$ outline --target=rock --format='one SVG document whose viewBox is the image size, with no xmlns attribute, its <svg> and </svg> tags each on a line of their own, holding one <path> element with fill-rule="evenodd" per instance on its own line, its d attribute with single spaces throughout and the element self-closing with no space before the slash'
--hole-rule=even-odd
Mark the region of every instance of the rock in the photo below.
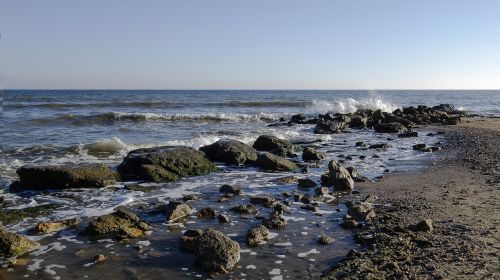
<svg viewBox="0 0 500 280">
<path fill-rule="evenodd" d="M 329 167 L 328 180 L 329 180 L 327 185 L 334 185 L 334 190 L 338 191 L 347 190 L 352 190 L 354 187 L 354 181 L 349 173 L 341 164 L 334 160 L 329 162 L 328 169 Z"/>
<path fill-rule="evenodd" d="M 350 205 L 348 209 L 348 213 L 352 216 L 357 218 L 358 219 L 368 220 L 375 217 L 375 212 L 373 211 L 373 207 L 372 203 L 364 202 L 358 203 L 360 202 L 356 202 L 351 205 Z"/>
<path fill-rule="evenodd" d="M 217 273 L 226 273 L 230 271 L 240 259 L 240 247 L 238 243 L 232 240 L 221 232 L 209 228 L 200 236 L 196 238 L 197 247 L 194 252 L 198 262 L 202 268 L 210 273 L 216 274 Z"/>
<path fill-rule="evenodd" d="M 384 115 L 382 111 L 380 110 L 382 109 L 379 109 L 375 110 L 372 114 L 372 119 L 376 121 L 380 122 L 384 120 Z"/>
<path fill-rule="evenodd" d="M 412 146 L 413 150 L 421 151 L 425 149 L 426 148 L 426 144 L 422 144 L 424 143 L 420 144 L 416 144 Z"/>
<path fill-rule="evenodd" d="M 346 229 L 353 229 L 358 227 L 359 226 L 357 222 L 355 221 L 353 217 L 349 215 L 345 215 L 342 222 L 341 226 Z"/>
<path fill-rule="evenodd" d="M 265 226 L 270 229 L 282 229 L 287 225 L 287 221 L 284 218 L 279 212 L 275 211 L 270 215 L 270 217 L 266 219 L 264 219 L 263 224 Z"/>
<path fill-rule="evenodd" d="M 374 126 L 375 131 L 378 133 L 403 133 L 407 132 L 407 128 L 403 125 L 400 123 L 394 122 L 396 123 L 388 123 L 378 124 Z"/>
<path fill-rule="evenodd" d="M 452 117 L 445 119 L 443 122 L 443 124 L 448 125 L 456 125 L 460 123 L 461 122 L 461 118 L 459 117 Z"/>
<path fill-rule="evenodd" d="M 190 214 L 193 209 L 191 206 L 185 203 L 173 201 L 170 201 L 165 210 L 165 211 L 167 222 L 171 223 L 179 220 L 190 215 Z"/>
<path fill-rule="evenodd" d="M 297 182 L 297 177 L 293 176 L 287 176 L 279 178 L 272 180 L 268 181 L 270 182 L 279 185 L 283 185 L 292 184 L 296 182 Z"/>
<path fill-rule="evenodd" d="M 325 120 L 319 120 L 317 123 L 316 127 L 314 129 L 314 133 L 317 134 L 332 134 L 337 133 L 346 128 L 346 123 L 341 121 Z"/>
<path fill-rule="evenodd" d="M 235 195 L 240 195 L 241 193 L 241 189 L 230 185 L 224 184 L 226 185 L 221 186 L 219 190 L 219 192 L 232 194 Z"/>
<path fill-rule="evenodd" d="M 311 147 L 307 147 L 303 149 L 302 159 L 305 161 L 316 161 L 323 160 L 325 157 L 325 155 Z"/>
<path fill-rule="evenodd" d="M 327 192 L 329 191 L 327 187 L 319 187 L 314 190 L 316 195 L 319 196 L 321 196 L 329 193 Z"/>
<path fill-rule="evenodd" d="M 357 147 L 363 147 L 367 145 L 363 142 L 361 140 L 360 142 L 356 142 L 355 145 Z"/>
<path fill-rule="evenodd" d="M 196 238 L 200 237 L 203 233 L 203 231 L 201 230 L 194 230 L 190 229 L 190 230 L 185 231 L 183 235 L 180 239 L 180 249 L 184 251 L 193 252 L 196 248 L 197 244 L 196 243 Z"/>
<path fill-rule="evenodd" d="M 252 147 L 259 151 L 263 151 L 272 153 L 280 156 L 287 157 L 292 156 L 294 152 L 297 148 L 290 141 L 284 140 L 274 136 L 268 135 L 262 135 L 257 138 Z"/>
<path fill-rule="evenodd" d="M 351 167 L 347 167 L 346 169 L 353 178 L 360 177 L 360 176 L 357 170 L 354 166 L 349 166 Z"/>
<path fill-rule="evenodd" d="M 147 231 L 151 230 L 151 227 L 147 224 L 139 219 L 139 217 L 125 208 L 121 208 L 114 212 L 113 213 L 101 216 L 91 221 L 85 230 L 87 234 L 91 235 L 106 236 L 111 236 L 120 239 L 136 238 L 144 236 Z"/>
<path fill-rule="evenodd" d="M 290 212 L 290 208 L 287 206 L 283 204 L 276 204 L 274 207 L 274 211 L 278 213 L 279 214 L 284 214 L 286 212 Z"/>
<path fill-rule="evenodd" d="M 257 212 L 257 210 L 255 206 L 251 204 L 245 204 L 247 205 L 242 205 L 234 207 L 231 208 L 231 210 L 241 214 L 256 214 Z"/>
<path fill-rule="evenodd" d="M 418 132 L 414 131 L 410 132 L 409 132 L 398 134 L 398 137 L 401 138 L 417 137 L 418 137 Z"/>
<path fill-rule="evenodd" d="M 189 194 L 182 197 L 183 201 L 192 201 L 200 199 L 198 198 L 200 197 L 196 194 Z"/>
<path fill-rule="evenodd" d="M 300 124 L 306 124 L 307 117 L 303 114 L 294 114 L 296 115 L 292 115 L 290 119 L 290 122 Z"/>
<path fill-rule="evenodd" d="M 102 263 L 107 259 L 104 255 L 100 254 L 95 256 L 94 255 L 93 262 L 96 264 L 100 264 Z"/>
<path fill-rule="evenodd" d="M 146 149 L 139 149 L 129 152 L 122 162 L 117 168 L 123 179 L 132 180 L 140 180 L 156 182 L 171 182 L 183 177 L 193 176 L 206 174 L 211 172 L 217 170 L 216 166 L 206 158 L 204 153 L 189 147 L 181 146 L 166 146 Z"/>
<path fill-rule="evenodd" d="M 215 218 L 216 214 L 214 209 L 209 207 L 205 207 L 207 208 L 203 208 L 196 213 L 196 215 L 198 218 L 205 219 L 211 219 Z"/>
<path fill-rule="evenodd" d="M 301 209 L 309 210 L 310 211 L 317 212 L 319 209 L 319 207 L 314 205 L 308 204 L 304 204 L 306 205 L 301 206 Z"/>
<path fill-rule="evenodd" d="M 239 141 L 226 139 L 222 139 L 208 146 L 204 146 L 199 149 L 204 152 L 210 160 L 217 162 L 222 162 L 229 165 L 251 165 L 257 160 L 258 154 L 257 150 Z"/>
<path fill-rule="evenodd" d="M 256 246 L 263 242 L 263 241 L 267 240 L 269 234 L 269 230 L 263 225 L 257 225 L 248 230 L 246 236 L 246 243 L 250 246 Z"/>
<path fill-rule="evenodd" d="M 368 119 L 366 116 L 358 115 L 353 115 L 351 118 L 351 120 L 349 126 L 351 128 L 363 128 L 367 127 Z"/>
<path fill-rule="evenodd" d="M 74 226 L 74 225 L 78 224 L 79 220 L 76 218 L 71 218 L 73 219 L 68 219 L 59 221 L 47 222 L 38 223 L 35 227 L 29 230 L 28 233 L 31 235 L 41 235 L 61 230 L 68 227 Z"/>
<path fill-rule="evenodd" d="M 219 214 L 218 217 L 219 223 L 228 223 L 230 220 L 229 216 L 224 214 Z"/>
<path fill-rule="evenodd" d="M 21 220 L 28 217 L 33 218 L 41 216 L 46 216 L 50 214 L 56 206 L 53 204 L 43 204 L 34 206 L 30 207 L 27 207 L 19 209 L 3 209 L 0 206 L 0 222 L 4 225 L 10 224 Z"/>
<path fill-rule="evenodd" d="M 155 188 L 143 186 L 139 184 L 128 184 L 124 186 L 124 189 L 132 191 L 135 191 L 148 192 L 154 189 Z"/>
<path fill-rule="evenodd" d="M 77 167 L 44 165 L 46 166 L 21 166 L 16 172 L 19 176 L 20 180 L 14 187 L 11 185 L 10 190 L 14 192 L 29 190 L 65 189 L 78 188 L 102 188 L 117 181 L 117 173 L 103 165 L 96 164 L 94 165 L 81 166 Z"/>
<path fill-rule="evenodd" d="M 326 235 L 322 234 L 324 235 L 321 235 L 318 239 L 317 243 L 320 244 L 324 245 L 329 244 L 333 242 L 334 242 L 334 238 L 330 236 Z"/>
<path fill-rule="evenodd" d="M 422 220 L 416 224 L 411 226 L 410 228 L 415 231 L 428 232 L 432 232 L 434 228 L 433 227 L 433 223 L 431 219 L 426 219 Z"/>
<path fill-rule="evenodd" d="M 288 160 L 285 158 L 272 154 L 268 153 L 263 153 L 258 156 L 257 162 L 256 160 L 255 165 L 266 171 L 293 171 L 294 168 L 295 170 L 296 165 L 292 162 Z"/>
<path fill-rule="evenodd" d="M 0 252 L 2 256 L 8 258 L 13 257 L 20 256 L 26 253 L 34 250 L 39 247 L 39 244 L 23 236 L 13 233 L 9 232 L 0 226 Z"/>
<path fill-rule="evenodd" d="M 386 149 L 390 147 L 388 144 L 384 143 L 377 143 L 379 144 L 374 144 L 369 146 L 368 148 L 371 149 Z"/>
<path fill-rule="evenodd" d="M 317 186 L 317 184 L 314 180 L 307 178 L 301 178 L 303 179 L 298 179 L 298 187 L 301 188 L 311 188 Z"/>
<path fill-rule="evenodd" d="M 252 196 L 254 197 L 250 197 L 250 202 L 256 204 L 262 204 L 268 207 L 272 206 L 276 201 L 277 200 L 273 197 L 259 196 Z"/>
<path fill-rule="evenodd" d="M 445 112 L 451 114 L 453 114 L 455 111 L 454 105 L 450 104 L 440 104 L 440 105 L 432 107 L 432 109 L 439 111 Z"/>
</svg>

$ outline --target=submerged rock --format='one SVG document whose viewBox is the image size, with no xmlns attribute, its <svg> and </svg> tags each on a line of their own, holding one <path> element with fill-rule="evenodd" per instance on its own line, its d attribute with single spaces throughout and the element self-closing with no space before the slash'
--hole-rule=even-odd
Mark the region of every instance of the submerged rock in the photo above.
<svg viewBox="0 0 500 280">
<path fill-rule="evenodd" d="M 68 219 L 59 221 L 45 222 L 39 223 L 33 228 L 28 231 L 30 235 L 41 235 L 61 230 L 65 228 L 73 226 L 77 224 L 78 224 L 79 220 L 76 218 L 71 218 L 73 219 Z"/>
<path fill-rule="evenodd" d="M 345 169 L 341 164 L 334 160 L 332 160 L 328 165 L 329 172 L 326 181 L 327 185 L 332 185 L 336 191 L 351 190 L 354 188 L 354 181 L 351 176 L 348 170 Z"/>
<path fill-rule="evenodd" d="M 256 246 L 263 242 L 263 241 L 267 240 L 269 234 L 269 230 L 263 225 L 257 225 L 248 230 L 246 236 L 246 243 L 250 246 Z"/>
<path fill-rule="evenodd" d="M 97 164 L 95 165 L 91 165 L 75 167 L 67 166 L 54 166 L 50 165 L 40 166 L 21 166 L 16 172 L 19 176 L 20 179 L 18 183 L 10 187 L 11 191 L 15 192 L 27 190 L 67 189 L 74 188 L 102 188 L 117 181 L 117 173 L 103 165 Z"/>
<path fill-rule="evenodd" d="M 144 236 L 147 230 L 148 232 L 152 228 L 147 224 L 139 219 L 139 217 L 127 209 L 121 208 L 114 212 L 113 213 L 101 216 L 90 222 L 86 229 L 86 233 L 90 235 L 107 236 L 111 236 L 120 239 L 136 238 Z"/>
<path fill-rule="evenodd" d="M 222 162 L 229 165 L 251 165 L 257 160 L 258 154 L 257 150 L 239 141 L 226 139 L 222 139 L 212 144 L 200 148 L 200 150 L 204 152 L 209 159 L 216 162 Z"/>
<path fill-rule="evenodd" d="M 287 159 L 273 154 L 267 153 L 263 153 L 258 156 L 257 162 L 256 160 L 255 165 L 266 171 L 292 171 L 295 169 L 296 165 L 292 162 Z"/>
<path fill-rule="evenodd" d="M 217 170 L 216 166 L 206 158 L 204 153 L 189 147 L 181 146 L 167 146 L 145 149 L 139 149 L 129 152 L 123 161 L 118 167 L 118 169 L 123 179 L 152 181 L 155 182 L 171 182 L 183 177 L 207 174 L 213 171 Z"/>
<path fill-rule="evenodd" d="M 8 258 L 22 255 L 35 249 L 39 247 L 39 244 L 23 236 L 13 233 L 9 232 L 0 226 L 0 249 L 1 255 Z"/>
<path fill-rule="evenodd" d="M 190 215 L 190 214 L 193 209 L 190 205 L 185 203 L 173 201 L 170 201 L 165 210 L 166 218 L 169 223 L 177 221 L 185 217 Z"/>
<path fill-rule="evenodd" d="M 238 243 L 232 240 L 221 232 L 213 229 L 209 228 L 199 236 L 195 238 L 196 246 L 194 252 L 198 264 L 205 270 L 213 274 L 229 272 L 240 260 L 240 247 Z"/>
<path fill-rule="evenodd" d="M 252 147 L 259 151 L 263 151 L 272 153 L 280 156 L 287 157 L 293 156 L 293 153 L 299 149 L 288 140 L 281 139 L 277 137 L 269 135 L 262 135 L 257 138 Z"/>
<path fill-rule="evenodd" d="M 311 147 L 307 147 L 303 149 L 302 159 L 305 161 L 319 161 L 324 159 L 326 155 L 318 151 Z"/>
</svg>

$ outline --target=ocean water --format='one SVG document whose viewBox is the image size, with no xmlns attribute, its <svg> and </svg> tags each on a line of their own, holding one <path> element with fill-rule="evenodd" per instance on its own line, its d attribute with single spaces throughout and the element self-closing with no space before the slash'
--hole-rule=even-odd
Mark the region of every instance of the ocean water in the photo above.
<svg viewBox="0 0 500 280">
<path fill-rule="evenodd" d="M 390 111 L 405 106 L 422 104 L 431 106 L 443 103 L 451 103 L 470 114 L 489 116 L 500 116 L 500 91 L 137 91 L 17 90 L 2 91 L 0 170 L 0 184 L 6 186 L 17 177 L 15 170 L 24 164 L 69 164 L 98 162 L 115 166 L 133 149 L 166 145 L 185 145 L 198 148 L 224 138 L 236 139 L 251 144 L 259 135 L 269 134 L 293 141 L 323 140 L 317 148 L 328 154 L 328 159 L 308 174 L 266 173 L 251 168 L 221 167 L 222 171 L 211 175 L 182 179 L 175 183 L 149 184 L 154 190 L 146 193 L 126 190 L 120 182 L 112 189 L 30 193 L 21 195 L 4 193 L 4 200 L 8 201 L 11 209 L 46 204 L 58 205 L 49 216 L 23 220 L 8 226 L 10 230 L 23 233 L 39 221 L 76 217 L 81 218 L 83 227 L 93 217 L 111 212 L 118 205 L 134 206 L 164 203 L 191 193 L 203 194 L 204 199 L 195 203 L 195 207 L 216 206 L 217 212 L 228 212 L 235 221 L 229 225 L 221 226 L 215 222 L 192 220 L 185 228 L 216 227 L 243 243 L 246 229 L 259 221 L 254 219 L 240 220 L 227 210 L 231 205 L 214 205 L 220 185 L 229 183 L 242 187 L 246 195 L 265 194 L 279 196 L 282 192 L 296 190 L 296 184 L 277 186 L 271 180 L 288 175 L 319 179 L 329 159 L 344 160 L 345 166 L 355 166 L 362 175 L 373 180 L 387 173 L 419 169 L 418 158 L 431 158 L 432 154 L 415 152 L 411 147 L 416 143 L 437 144 L 442 140 L 437 136 L 425 136 L 433 129 L 419 128 L 419 138 L 398 138 L 391 135 L 356 129 L 333 135 L 316 135 L 312 133 L 314 125 L 304 125 L 269 127 L 271 123 L 298 113 L 314 116 L 320 113 L 335 112 L 347 113 L 366 108 Z M 45 237 L 44 242 L 49 249 L 31 255 L 32 267 L 10 271 L 12 276 L 37 278 L 49 272 L 53 277 L 94 279 L 101 275 L 117 276 L 131 266 L 141 277 L 154 278 L 158 275 L 189 279 L 202 277 L 203 273 L 192 268 L 193 256 L 184 254 L 167 264 L 161 258 L 175 253 L 179 232 L 167 230 L 163 217 L 145 216 L 154 225 L 155 231 L 146 239 L 152 243 L 141 250 L 109 241 L 95 242 L 79 236 L 77 230 L 68 230 L 58 235 Z M 346 207 L 336 202 L 337 198 L 332 196 L 331 201 L 320 205 L 320 210 L 314 215 L 300 208 L 300 203 L 292 205 L 292 214 L 287 216 L 290 225 L 286 231 L 277 232 L 267 247 L 255 249 L 243 247 L 242 261 L 231 277 L 242 278 L 301 275 L 306 278 L 322 271 L 356 245 L 352 242 L 352 234 L 340 228 L 338 224 Z M 95 268 L 91 271 L 87 265 L 95 252 L 113 256 L 113 269 Z M 325 249 L 317 246 L 315 242 L 318 235 L 325 232 L 336 236 L 335 249 L 328 249 L 328 254 L 318 253 Z M 371 150 L 355 147 L 354 143 L 359 141 L 370 143 L 388 143 L 392 146 L 386 150 Z M 75 257 L 75 251 L 86 250 L 86 254 Z M 245 203 L 246 196 L 231 203 Z"/>
</svg>

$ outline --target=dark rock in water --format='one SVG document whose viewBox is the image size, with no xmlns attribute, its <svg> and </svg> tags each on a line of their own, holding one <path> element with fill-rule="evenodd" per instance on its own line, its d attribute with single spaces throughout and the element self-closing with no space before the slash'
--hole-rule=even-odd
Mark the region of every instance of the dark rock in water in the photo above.
<svg viewBox="0 0 500 280">
<path fill-rule="evenodd" d="M 355 178 L 360 177 L 360 176 L 357 170 L 354 166 L 349 166 L 351 167 L 347 167 L 346 170 L 348 171 L 352 178 Z"/>
<path fill-rule="evenodd" d="M 221 186 L 221 189 L 220 187 L 219 192 L 232 194 L 235 195 L 240 195 L 241 193 L 241 189 L 230 185 L 224 184 L 226 185 Z"/>
<path fill-rule="evenodd" d="M 197 200 L 199 199 L 198 195 L 194 194 L 190 194 L 186 195 L 182 198 L 184 202 L 185 201 L 190 201 Z"/>
<path fill-rule="evenodd" d="M 452 118 L 448 118 L 443 121 L 443 124 L 448 125 L 456 125 L 460 123 L 461 122 L 461 118 L 459 117 L 454 117 Z"/>
<path fill-rule="evenodd" d="M 53 204 L 42 204 L 34 206 L 18 209 L 4 209 L 0 207 L 0 221 L 3 225 L 7 225 L 21 220 L 28 217 L 33 218 L 41 216 L 47 216 L 57 207 Z"/>
<path fill-rule="evenodd" d="M 346 123 L 341 121 L 325 120 L 319 120 L 315 128 L 314 129 L 314 133 L 317 134 L 332 134 L 337 133 L 341 131 L 345 128 L 346 128 Z"/>
<path fill-rule="evenodd" d="M 386 149 L 390 147 L 388 144 L 384 143 L 377 143 L 379 144 L 374 144 L 369 146 L 368 148 L 371 149 Z"/>
<path fill-rule="evenodd" d="M 316 195 L 321 196 L 329 193 L 327 192 L 329 191 L 327 187 L 319 187 L 314 190 Z"/>
<path fill-rule="evenodd" d="M 325 155 L 311 147 L 307 147 L 303 149 L 302 159 L 305 161 L 316 161 L 323 160 L 325 157 Z"/>
<path fill-rule="evenodd" d="M 445 112 L 451 114 L 455 112 L 455 108 L 454 105 L 450 104 L 440 104 L 440 105 L 432 107 L 432 109 L 439 111 Z"/>
<path fill-rule="evenodd" d="M 417 224 L 410 226 L 410 230 L 411 229 L 415 231 L 430 232 L 434 231 L 433 230 L 433 223 L 431 219 L 424 219 L 417 223 Z"/>
<path fill-rule="evenodd" d="M 327 181 L 327 185 L 333 185 L 334 190 L 338 191 L 351 190 L 354 188 L 354 181 L 351 176 L 348 170 L 345 169 L 341 164 L 334 160 L 332 160 L 328 165 L 329 171 Z"/>
<path fill-rule="evenodd" d="M 247 204 L 245 205 L 241 205 L 234 207 L 231 208 L 231 210 L 237 212 L 237 213 L 246 214 L 256 214 L 257 212 L 257 210 L 255 206 L 251 204 Z"/>
<path fill-rule="evenodd" d="M 224 214 L 219 214 L 218 217 L 219 222 L 222 223 L 228 223 L 230 220 L 229 216 Z"/>
<path fill-rule="evenodd" d="M 367 127 L 368 119 L 366 116 L 358 115 L 354 115 L 351 117 L 351 121 L 349 125 L 350 128 L 363 128 Z"/>
<path fill-rule="evenodd" d="M 408 132 L 400 134 L 398 134 L 398 137 L 401 138 L 418 137 L 418 132 L 414 131 L 412 132 Z"/>
<path fill-rule="evenodd" d="M 256 160 L 255 165 L 266 171 L 292 171 L 296 166 L 295 164 L 287 159 L 273 154 L 267 153 L 263 153 L 258 156 L 257 162 Z"/>
<path fill-rule="evenodd" d="M 139 219 L 139 217 L 127 209 L 122 208 L 112 213 L 101 216 L 90 222 L 86 229 L 86 233 L 90 235 L 107 236 L 111 236 L 120 239 L 136 238 L 144 236 L 147 231 L 151 230 L 151 227 L 147 224 Z"/>
<path fill-rule="evenodd" d="M 375 110 L 372 114 L 372 119 L 377 122 L 379 122 L 383 121 L 385 117 L 384 116 L 383 111 L 382 113 L 381 109 L 379 109 Z"/>
<path fill-rule="evenodd" d="M 184 251 L 192 252 L 196 249 L 197 245 L 196 238 L 200 237 L 203 233 L 203 231 L 201 230 L 193 230 L 191 229 L 186 231 L 180 239 L 180 249 Z"/>
<path fill-rule="evenodd" d="M 300 171 L 301 173 L 305 174 L 309 173 L 309 168 L 306 166 L 305 166 L 301 168 Z"/>
<path fill-rule="evenodd" d="M 269 234 L 269 230 L 263 225 L 257 225 L 248 230 L 246 236 L 246 243 L 250 246 L 256 246 L 263 242 L 267 240 Z"/>
<path fill-rule="evenodd" d="M 426 148 L 426 144 L 422 144 L 424 143 L 420 144 L 416 144 L 412 146 L 414 151 L 415 150 L 421 151 Z"/>
<path fill-rule="evenodd" d="M 191 206 L 185 203 L 173 201 L 170 201 L 168 205 L 166 207 L 165 211 L 167 222 L 174 222 L 185 217 L 190 215 L 190 214 L 193 209 Z"/>
<path fill-rule="evenodd" d="M 116 172 L 103 165 L 98 164 L 96 165 L 92 165 L 76 167 L 64 166 L 25 166 L 21 167 L 16 171 L 20 179 L 19 183 L 13 186 L 11 185 L 10 190 L 14 192 L 29 190 L 63 189 L 78 188 L 101 188 L 114 183 L 118 177 Z"/>
<path fill-rule="evenodd" d="M 129 152 L 122 162 L 117 168 L 123 179 L 152 181 L 155 182 L 168 182 L 178 180 L 176 179 L 189 176 L 202 175 L 217 170 L 216 166 L 206 158 L 204 153 L 189 147 L 181 146 L 168 146 L 145 149 L 139 149 Z"/>
<path fill-rule="evenodd" d="M 301 188 L 311 188 L 317 186 L 317 184 L 314 180 L 307 178 L 303 178 L 298 180 L 298 187 Z"/>
<path fill-rule="evenodd" d="M 262 204 L 266 206 L 267 207 L 271 207 L 276 201 L 277 200 L 273 197 L 259 196 L 252 196 L 254 197 L 250 197 L 250 202 L 256 204 Z"/>
<path fill-rule="evenodd" d="M 288 213 L 290 210 L 291 209 L 287 206 L 283 204 L 275 204 L 274 209 L 274 211 L 280 214 L 284 214 L 286 212 Z"/>
<path fill-rule="evenodd" d="M 280 178 L 274 179 L 268 182 L 273 183 L 279 185 L 284 185 L 291 184 L 297 182 L 297 177 L 293 176 L 285 176 Z"/>
<path fill-rule="evenodd" d="M 124 186 L 124 189 L 132 191 L 135 191 L 148 192 L 154 189 L 155 188 L 143 186 L 139 184 L 128 184 Z"/>
<path fill-rule="evenodd" d="M 59 231 L 68 227 L 75 226 L 80 221 L 76 218 L 71 218 L 73 219 L 68 219 L 64 220 L 47 222 L 38 223 L 35 227 L 30 229 L 28 232 L 31 235 L 40 235 L 47 234 L 52 232 Z"/>
<path fill-rule="evenodd" d="M 352 216 L 358 219 L 367 220 L 369 220 L 375 217 L 375 212 L 374 212 L 372 203 L 366 202 L 356 202 L 349 206 L 348 213 Z"/>
<path fill-rule="evenodd" d="M 266 219 L 264 219 L 263 224 L 265 226 L 270 229 L 282 229 L 287 225 L 287 221 L 284 218 L 279 212 L 275 211 L 270 215 L 270 217 Z"/>
<path fill-rule="evenodd" d="M 94 255 L 93 262 L 93 263 L 98 264 L 100 264 L 106 261 L 107 258 L 104 255 L 100 254 L 95 256 Z"/>
<path fill-rule="evenodd" d="M 209 207 L 205 207 L 207 208 L 203 208 L 196 213 L 196 216 L 201 219 L 211 219 L 215 218 L 216 214 L 214 209 Z"/>
<path fill-rule="evenodd" d="M 303 209 L 315 212 L 319 210 L 319 207 L 315 206 L 316 205 L 307 204 L 302 206 L 301 205 L 301 209 Z"/>
<path fill-rule="evenodd" d="M 324 235 L 321 235 L 318 239 L 317 243 L 320 244 L 324 245 L 329 244 L 333 242 L 334 242 L 334 238 L 330 236 L 326 235 L 322 234 Z"/>
<path fill-rule="evenodd" d="M 13 257 L 20 256 L 26 253 L 34 250 L 39 247 L 39 244 L 23 236 L 13 233 L 9 232 L 1 226 L 0 229 L 0 255 L 7 258 Z"/>
<path fill-rule="evenodd" d="M 356 142 L 355 145 L 357 147 L 363 147 L 367 145 L 363 142 Z"/>
<path fill-rule="evenodd" d="M 239 141 L 226 139 L 222 139 L 208 146 L 204 146 L 199 149 L 204 152 L 210 160 L 217 162 L 222 162 L 226 164 L 233 165 L 250 165 L 254 163 L 257 159 L 258 155 L 258 151 L 251 147 Z"/>
<path fill-rule="evenodd" d="M 286 157 L 293 156 L 293 154 L 298 148 L 297 146 L 293 145 L 290 141 L 284 140 L 274 136 L 268 135 L 262 135 L 257 138 L 252 147 L 259 151 L 263 151 L 272 153 L 281 156 Z"/>
<path fill-rule="evenodd" d="M 352 216 L 348 215 L 345 215 L 342 222 L 341 226 L 346 229 L 353 229 L 358 227 L 359 225 Z"/>
<path fill-rule="evenodd" d="M 297 115 L 292 115 L 290 119 L 290 123 L 291 122 L 299 124 L 305 124 L 307 119 L 307 117 L 303 114 L 295 114 Z"/>
<path fill-rule="evenodd" d="M 403 125 L 400 123 L 395 122 L 393 123 L 388 123 L 378 124 L 374 126 L 375 131 L 378 133 L 403 133 L 407 132 L 407 128 Z"/>
<path fill-rule="evenodd" d="M 200 236 L 196 237 L 196 243 L 197 245 L 194 251 L 198 264 L 205 270 L 212 274 L 229 272 L 240 260 L 240 247 L 238 243 L 232 240 L 221 232 L 209 228 Z"/>
</svg>

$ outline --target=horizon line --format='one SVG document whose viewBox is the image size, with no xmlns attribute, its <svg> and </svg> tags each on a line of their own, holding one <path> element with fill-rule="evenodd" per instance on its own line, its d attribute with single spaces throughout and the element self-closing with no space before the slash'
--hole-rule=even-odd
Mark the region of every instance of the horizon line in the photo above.
<svg viewBox="0 0 500 280">
<path fill-rule="evenodd" d="M 433 88 L 418 89 L 412 88 L 384 89 L 352 89 L 354 88 L 346 89 L 288 89 L 284 88 L 280 89 L 271 89 L 257 88 L 253 89 L 249 88 L 245 89 L 226 89 L 208 88 L 204 89 L 200 88 L 193 89 L 185 88 L 170 88 L 172 89 L 164 88 L 165 89 L 157 88 L 153 89 L 141 88 L 10 88 L 8 89 L 0 89 L 0 91 L 19 91 L 23 90 L 28 91 L 47 90 L 60 91 L 80 90 L 87 91 L 121 91 L 129 90 L 144 91 L 500 91 L 500 88 L 495 89 L 491 88 L 476 89 L 470 88 L 451 88 L 447 89 L 443 88 L 439 89 Z"/>
</svg>

